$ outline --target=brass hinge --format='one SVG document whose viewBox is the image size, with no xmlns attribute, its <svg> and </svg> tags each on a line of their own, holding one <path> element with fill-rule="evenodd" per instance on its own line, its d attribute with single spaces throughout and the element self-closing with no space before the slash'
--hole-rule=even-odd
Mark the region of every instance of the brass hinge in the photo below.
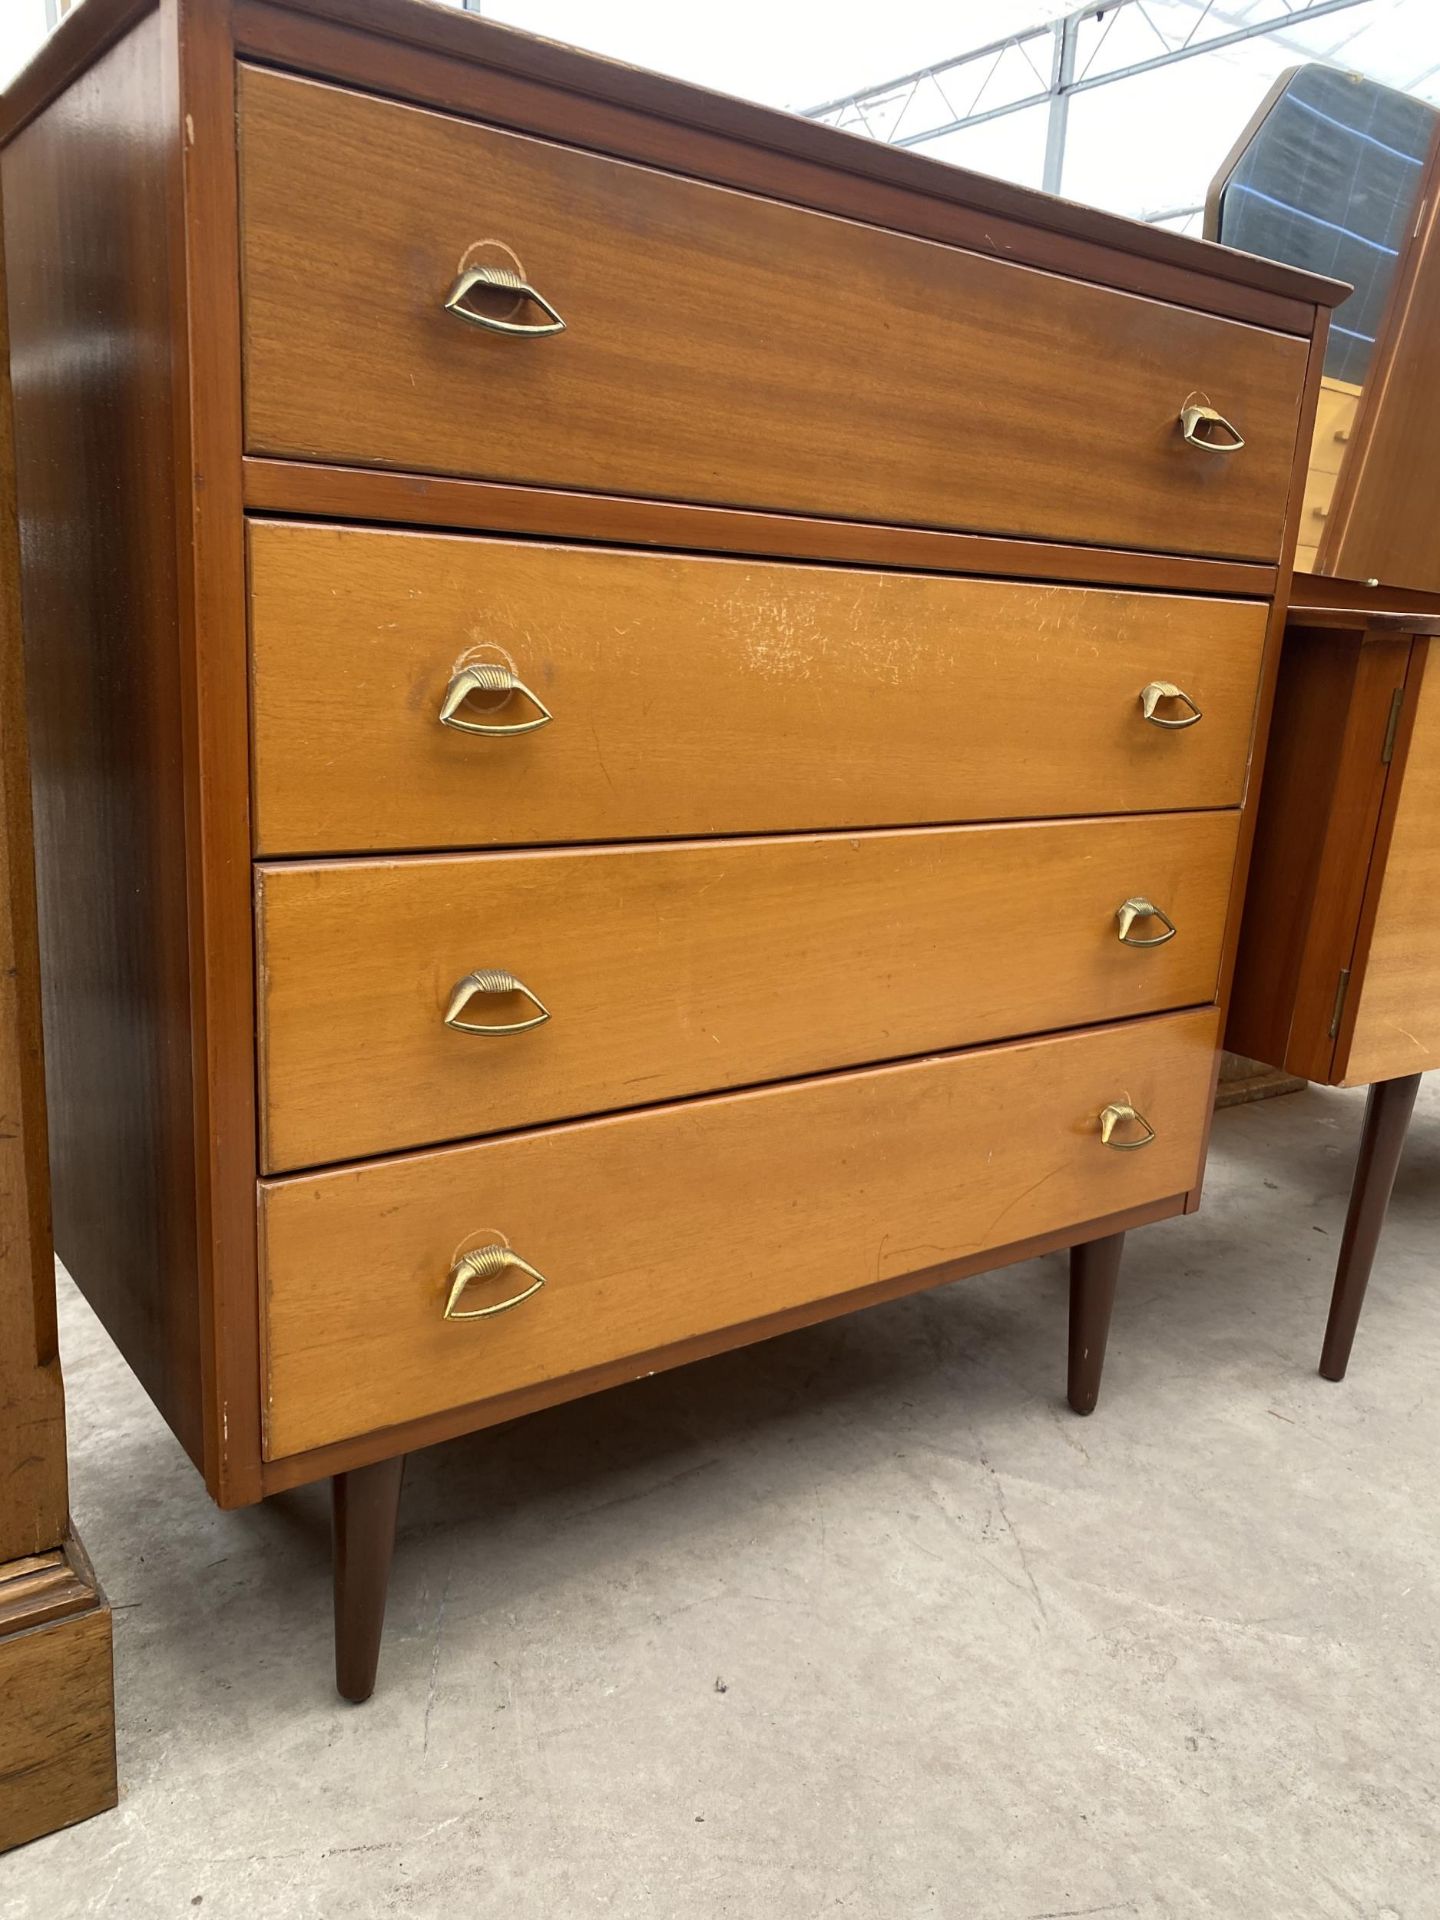
<svg viewBox="0 0 1440 1920">
<path fill-rule="evenodd" d="M 1389 765 L 1392 760 L 1399 720 L 1403 705 L 1404 690 L 1402 686 L 1395 689 L 1392 696 L 1382 751 L 1382 763 Z"/>
<path fill-rule="evenodd" d="M 1333 1039 L 1337 1037 L 1352 970 L 1344 968 L 1340 972 L 1329 1031 L 1329 1037 Z"/>
</svg>

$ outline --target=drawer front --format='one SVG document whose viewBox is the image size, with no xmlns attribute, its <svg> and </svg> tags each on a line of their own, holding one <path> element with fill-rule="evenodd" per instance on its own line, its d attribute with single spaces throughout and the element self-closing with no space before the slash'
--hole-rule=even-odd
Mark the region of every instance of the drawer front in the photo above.
<svg viewBox="0 0 1440 1920">
<path fill-rule="evenodd" d="M 731 1087 L 1209 1002 L 1215 995 L 1239 816 L 1231 813 L 864 834 L 262 868 L 258 873 L 264 1169 L 304 1167 Z M 529 993 L 476 991 L 453 1017 L 472 1026 L 522 1029 L 483 1035 L 444 1024 L 457 990 L 477 970 L 509 974 Z M 1136 896 L 1162 908 L 1179 932 L 1143 914 L 1128 926 L 1130 940 L 1163 939 L 1148 949 L 1121 943 L 1117 909 Z"/>
<path fill-rule="evenodd" d="M 1207 1011 L 693 1102 L 271 1183 L 261 1186 L 269 1458 L 460 1406 L 797 1307 L 1188 1191 L 1198 1178 L 1212 1079 L 1217 1016 Z M 465 1250 L 503 1238 L 546 1282 L 515 1308 L 469 1322 L 443 1318 L 454 1265 Z M 1156 1131 L 1142 1151 L 1117 1151 L 1100 1143 L 1099 1114 L 1127 1099 Z M 534 1282 L 513 1272 L 467 1289 L 459 1304 L 493 1305 Z"/>
<path fill-rule="evenodd" d="M 394 532 L 256 523 L 249 529 L 257 850 L 272 855 L 615 839 L 1235 806 L 1244 791 L 1267 609 L 1249 602 Z M 447 688 L 472 659 L 508 666 L 554 717 L 535 731 L 486 736 L 440 724 Z M 1204 718 L 1180 730 L 1145 723 L 1140 691 L 1154 681 L 1183 687 Z M 485 725 L 525 725 L 539 710 L 518 694 L 471 697 L 456 717 Z M 1157 717 L 1187 719 L 1190 709 L 1167 701 Z"/>
<path fill-rule="evenodd" d="M 429 112 L 262 71 L 243 71 L 241 90 L 247 443 L 257 453 L 846 518 L 1262 560 L 1278 557 L 1308 344 L 1302 340 Z M 528 340 L 481 329 L 445 309 L 462 265 L 514 264 L 564 319 L 565 331 Z M 1244 434 L 1244 448 L 1226 455 L 1185 444 L 1180 409 L 1200 391 Z M 540 307 L 511 302 L 490 318 L 548 324 Z"/>
</svg>

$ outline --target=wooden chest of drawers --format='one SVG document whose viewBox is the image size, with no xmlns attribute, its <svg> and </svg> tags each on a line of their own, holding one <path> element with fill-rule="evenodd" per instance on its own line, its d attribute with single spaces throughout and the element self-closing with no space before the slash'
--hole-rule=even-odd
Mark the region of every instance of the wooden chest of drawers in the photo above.
<svg viewBox="0 0 1440 1920">
<path fill-rule="evenodd" d="M 1073 1247 L 1071 1401 L 1094 1405 L 1123 1231 L 1196 1205 L 1274 639 L 1274 598 L 1288 570 L 1331 284 L 1075 208 L 403 0 L 89 0 L 7 99 L 1 131 L 59 1249 L 224 1504 L 335 1474 L 340 1684 L 354 1698 L 371 1684 L 404 1451 L 719 1348 L 1046 1249 Z"/>
</svg>

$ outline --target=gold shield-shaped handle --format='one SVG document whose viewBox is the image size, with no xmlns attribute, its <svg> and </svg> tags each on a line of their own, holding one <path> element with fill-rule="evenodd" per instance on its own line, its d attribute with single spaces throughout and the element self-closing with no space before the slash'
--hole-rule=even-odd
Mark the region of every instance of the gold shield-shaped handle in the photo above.
<svg viewBox="0 0 1440 1920">
<path fill-rule="evenodd" d="M 481 968 L 471 972 L 458 982 L 452 991 L 442 1022 L 452 1030 L 481 1035 L 511 1035 L 527 1031 L 549 1020 L 549 1011 L 528 986 L 508 971 Z M 532 1017 L 517 1022 L 503 1023 L 481 1023 L 463 1020 L 460 1016 L 474 998 L 482 995 L 521 996 L 537 1010 Z"/>
<path fill-rule="evenodd" d="M 1118 1151 L 1134 1151 L 1149 1145 L 1156 1137 L 1156 1131 L 1129 1102 L 1116 1102 L 1105 1107 L 1099 1117 L 1101 1143 Z M 1141 1127 L 1142 1132 L 1139 1138 L 1117 1138 L 1119 1129 L 1133 1125 Z"/>
<path fill-rule="evenodd" d="M 510 337 L 537 338 L 552 336 L 565 331 L 566 323 L 551 303 L 515 270 L 497 266 L 470 267 L 459 274 L 444 302 L 445 310 L 465 322 L 486 331 Z M 465 303 L 477 289 L 512 296 L 517 300 L 531 303 L 545 315 L 543 320 L 527 322 L 495 317 Z"/>
<path fill-rule="evenodd" d="M 1220 454 L 1234 454 L 1245 446 L 1244 438 L 1233 424 L 1210 405 L 1191 401 L 1182 407 L 1180 418 L 1183 439 L 1189 445 L 1208 452 Z"/>
<path fill-rule="evenodd" d="M 1132 896 L 1121 904 L 1116 913 L 1119 942 L 1135 948 L 1152 948 L 1165 944 L 1176 936 L 1178 929 L 1167 913 L 1146 897 Z M 1134 937 L 1132 931 L 1137 921 L 1158 920 L 1163 929 L 1159 934 L 1149 937 Z"/>
<path fill-rule="evenodd" d="M 1191 697 L 1173 683 L 1153 681 L 1141 690 L 1140 699 L 1143 720 L 1165 730 L 1181 730 L 1197 724 L 1203 717 L 1202 711 Z M 1186 710 L 1181 717 L 1167 717 L 1159 711 L 1161 702 L 1176 702 Z"/>
<path fill-rule="evenodd" d="M 532 732 L 550 723 L 554 716 L 540 699 L 519 677 L 512 668 L 500 663 L 485 661 L 466 666 L 452 675 L 440 705 L 439 718 L 442 725 L 469 733 L 490 736 L 513 736 Z M 524 722 L 492 723 L 464 717 L 463 708 L 470 696 L 477 693 L 515 695 L 529 701 L 538 716 Z"/>
<path fill-rule="evenodd" d="M 449 1287 L 443 1318 L 447 1320 L 475 1320 L 489 1318 L 518 1306 L 538 1292 L 547 1282 L 540 1272 L 508 1247 L 492 1243 L 468 1253 L 459 1259 L 449 1274 Z M 484 1282 L 512 1269 L 529 1277 L 532 1283 L 513 1295 L 488 1306 L 461 1310 L 459 1303 L 467 1288 L 474 1282 Z"/>
</svg>

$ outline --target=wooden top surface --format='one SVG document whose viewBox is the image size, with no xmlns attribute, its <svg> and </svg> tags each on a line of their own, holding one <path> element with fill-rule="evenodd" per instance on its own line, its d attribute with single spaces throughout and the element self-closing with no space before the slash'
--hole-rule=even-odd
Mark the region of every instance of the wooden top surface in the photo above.
<svg viewBox="0 0 1440 1920">
<path fill-rule="evenodd" d="M 1288 603 L 1289 627 L 1353 633 L 1358 642 L 1369 636 L 1402 634 L 1425 635 L 1440 633 L 1440 595 L 1390 587 L 1385 585 L 1297 572 L 1292 579 Z"/>
<path fill-rule="evenodd" d="M 1042 229 L 1087 240 L 1127 254 L 1184 268 L 1221 282 L 1332 308 L 1351 290 L 1339 282 L 958 168 L 943 162 L 544 39 L 424 0 L 281 0 L 288 11 L 354 28 L 641 112 Z M 0 100 L 0 144 L 7 140 L 158 0 L 87 0 L 68 16 Z M 180 0 L 182 12 L 193 15 L 227 7 L 231 0 Z"/>
</svg>

